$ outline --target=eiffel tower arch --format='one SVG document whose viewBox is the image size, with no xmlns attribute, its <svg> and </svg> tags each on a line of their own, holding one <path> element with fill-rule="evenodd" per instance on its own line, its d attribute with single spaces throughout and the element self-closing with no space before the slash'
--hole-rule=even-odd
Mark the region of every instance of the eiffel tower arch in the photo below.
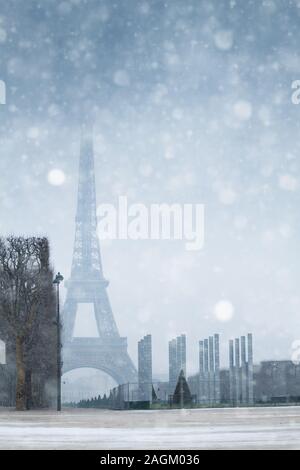
<svg viewBox="0 0 300 470">
<path fill-rule="evenodd" d="M 79 171 L 79 179 L 75 237 L 71 275 L 70 279 L 66 284 L 67 294 L 63 312 L 63 373 L 80 368 L 94 368 L 107 373 L 119 384 L 130 382 L 136 382 L 137 378 L 136 370 L 127 352 L 127 338 L 120 337 L 114 317 L 107 292 L 108 283 L 103 274 L 99 241 L 97 233 L 96 198 L 94 164 L 93 141 L 91 127 L 86 124 L 82 126 Z M 74 329 L 77 312 L 85 306 L 90 308 L 95 317 L 98 337 L 86 337 L 74 336 Z"/>
</svg>

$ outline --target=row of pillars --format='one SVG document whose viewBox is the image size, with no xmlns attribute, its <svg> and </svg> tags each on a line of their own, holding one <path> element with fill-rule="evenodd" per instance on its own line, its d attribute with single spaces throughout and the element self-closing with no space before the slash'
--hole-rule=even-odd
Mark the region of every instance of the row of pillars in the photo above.
<svg viewBox="0 0 300 470">
<path fill-rule="evenodd" d="M 152 397 L 152 339 L 151 335 L 145 335 L 138 343 L 138 384 L 139 388 L 138 392 L 139 396 L 139 400 L 144 401 L 150 401 L 151 403 Z"/>
<path fill-rule="evenodd" d="M 215 335 L 201 341 L 199 341 L 199 403 L 205 405 L 220 404 L 220 363 L 219 340 L 219 335 L 215 333 Z"/>
<path fill-rule="evenodd" d="M 173 394 L 181 371 L 182 371 L 186 377 L 186 335 L 183 334 L 169 341 L 169 385 L 170 393 Z"/>
<path fill-rule="evenodd" d="M 247 334 L 247 342 L 245 336 L 229 341 L 229 371 L 230 393 L 230 400 L 231 404 L 236 405 L 242 404 L 247 405 L 252 405 L 254 401 L 253 392 L 253 343 L 252 334 Z"/>
</svg>

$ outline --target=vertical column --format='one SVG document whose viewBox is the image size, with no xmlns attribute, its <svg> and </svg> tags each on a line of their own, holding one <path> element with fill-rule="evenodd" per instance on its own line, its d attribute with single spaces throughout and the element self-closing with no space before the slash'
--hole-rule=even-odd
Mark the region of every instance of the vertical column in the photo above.
<svg viewBox="0 0 300 470">
<path fill-rule="evenodd" d="M 139 400 L 144 401 L 150 401 L 151 403 L 152 397 L 152 340 L 151 335 L 148 335 L 139 341 L 138 346 L 138 390 Z"/>
<path fill-rule="evenodd" d="M 202 404 L 204 400 L 203 401 L 204 397 L 204 343 L 203 341 L 199 341 L 199 403 Z"/>
<path fill-rule="evenodd" d="M 237 406 L 240 402 L 240 342 L 239 338 L 236 338 L 235 341 L 235 386 L 236 392 L 235 390 L 236 400 Z"/>
<path fill-rule="evenodd" d="M 186 378 L 187 375 L 186 366 L 186 335 L 182 334 L 184 335 L 181 335 L 181 362 L 180 369 L 179 374 L 182 369 Z"/>
<path fill-rule="evenodd" d="M 230 402 L 233 406 L 235 396 L 235 392 L 234 367 L 234 345 L 233 340 L 230 340 L 229 343 L 229 388 Z"/>
<path fill-rule="evenodd" d="M 176 337 L 175 341 L 176 349 L 176 382 L 177 384 L 177 379 L 179 375 L 181 363 L 181 341 L 180 337 Z"/>
<path fill-rule="evenodd" d="M 151 382 L 152 384 L 152 376 L 153 372 L 152 365 L 152 337 L 151 335 L 147 335 L 148 347 L 148 365 L 149 375 L 149 379 Z"/>
<path fill-rule="evenodd" d="M 214 341 L 212 336 L 210 336 L 209 339 L 209 400 L 210 404 L 213 404 L 215 400 L 214 391 Z"/>
<path fill-rule="evenodd" d="M 169 391 L 172 395 L 173 394 L 176 386 L 177 364 L 177 348 L 176 339 L 172 339 L 174 340 L 169 341 Z"/>
<path fill-rule="evenodd" d="M 204 382 L 205 388 L 204 386 L 205 391 L 204 398 L 205 399 L 205 403 L 208 404 L 209 400 L 209 348 L 208 339 L 205 339 L 204 342 Z"/>
<path fill-rule="evenodd" d="M 178 378 L 181 371 L 182 369 L 186 377 L 186 339 L 185 335 L 181 335 L 176 338 L 177 358 L 177 373 L 176 382 Z"/>
<path fill-rule="evenodd" d="M 144 344 L 143 340 L 140 340 L 138 343 L 138 399 L 142 401 L 144 400 L 143 380 L 143 348 Z"/>
<path fill-rule="evenodd" d="M 148 334 L 145 338 L 145 353 L 144 351 L 145 356 L 146 370 L 146 374 L 145 378 L 147 386 L 147 392 L 148 398 L 147 398 L 151 403 L 152 401 L 152 336 Z"/>
<path fill-rule="evenodd" d="M 181 367 L 182 355 L 182 349 L 181 338 L 182 337 L 178 336 L 175 341 L 176 341 L 176 383 L 177 385 L 177 380 L 179 376 Z"/>
<path fill-rule="evenodd" d="M 246 353 L 246 340 L 245 336 L 242 336 L 241 339 L 241 390 L 242 404 L 247 404 L 247 374 Z"/>
<path fill-rule="evenodd" d="M 249 405 L 253 405 L 254 403 L 253 379 L 253 339 L 252 334 L 249 333 L 247 338 L 248 340 L 248 365 L 247 369 L 248 387 L 248 401 Z"/>
<path fill-rule="evenodd" d="M 219 341 L 219 335 L 215 333 L 214 337 L 215 351 L 215 363 L 214 372 L 215 370 L 214 377 L 215 399 L 216 404 L 220 404 L 220 362 Z"/>
</svg>

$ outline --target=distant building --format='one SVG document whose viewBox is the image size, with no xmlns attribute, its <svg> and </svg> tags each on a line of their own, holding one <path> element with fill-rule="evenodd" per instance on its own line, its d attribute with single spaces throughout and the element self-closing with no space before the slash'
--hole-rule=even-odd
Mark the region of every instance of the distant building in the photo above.
<svg viewBox="0 0 300 470">
<path fill-rule="evenodd" d="M 258 403 L 295 403 L 300 402 L 300 365 L 287 360 L 283 361 L 263 361 L 260 365 L 255 367 L 254 378 L 254 391 L 255 401 Z"/>
<path fill-rule="evenodd" d="M 245 336 L 229 341 L 229 402 L 233 405 L 252 405 L 254 402 L 253 387 L 254 386 L 253 379 L 253 355 L 252 334 L 247 334 L 247 342 Z"/>
<path fill-rule="evenodd" d="M 139 397 L 140 401 L 152 401 L 152 339 L 151 335 L 147 335 L 142 339 L 138 343 L 138 375 Z"/>
<path fill-rule="evenodd" d="M 169 392 L 173 395 L 177 383 L 180 372 L 183 371 L 184 375 L 186 375 L 186 338 L 185 334 L 173 339 L 169 343 Z"/>
<path fill-rule="evenodd" d="M 197 393 L 199 403 L 205 405 L 220 404 L 220 366 L 219 343 L 219 335 L 217 334 L 201 341 L 199 341 L 199 381 Z"/>
</svg>

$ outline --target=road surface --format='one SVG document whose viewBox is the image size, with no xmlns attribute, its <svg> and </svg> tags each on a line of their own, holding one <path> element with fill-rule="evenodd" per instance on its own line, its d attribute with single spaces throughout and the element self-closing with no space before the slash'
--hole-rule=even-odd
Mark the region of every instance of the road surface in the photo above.
<svg viewBox="0 0 300 470">
<path fill-rule="evenodd" d="M 300 449 L 300 407 L 277 407 L 275 408 L 231 409 L 205 409 L 150 411 L 69 410 L 65 410 L 61 413 L 44 411 L 26 412 L 22 413 L 0 408 L 0 449 L 147 449 Z"/>
</svg>

